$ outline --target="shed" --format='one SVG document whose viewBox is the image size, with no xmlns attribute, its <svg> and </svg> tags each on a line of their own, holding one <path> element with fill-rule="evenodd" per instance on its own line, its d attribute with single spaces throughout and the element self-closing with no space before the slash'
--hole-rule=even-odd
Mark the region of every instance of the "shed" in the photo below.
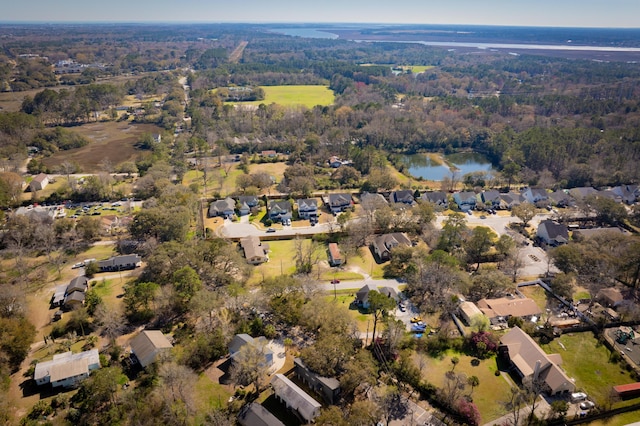
<svg viewBox="0 0 640 426">
<path fill-rule="evenodd" d="M 285 376 L 281 374 L 276 374 L 271 381 L 271 385 L 277 398 L 284 402 L 287 408 L 291 410 L 303 421 L 309 423 L 313 421 L 320 413 L 321 404 L 315 400 L 289 379 Z"/>
<path fill-rule="evenodd" d="M 158 354 L 165 350 L 169 349 L 173 347 L 171 343 L 161 331 L 157 330 L 144 330 L 131 340 L 130 343 L 131 351 L 139 362 L 142 367 L 144 368 L 153 362 Z"/>
</svg>

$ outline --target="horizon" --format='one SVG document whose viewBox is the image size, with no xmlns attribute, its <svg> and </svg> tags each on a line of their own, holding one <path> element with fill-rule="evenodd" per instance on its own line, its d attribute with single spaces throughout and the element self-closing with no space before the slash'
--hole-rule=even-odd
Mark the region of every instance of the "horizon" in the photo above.
<svg viewBox="0 0 640 426">
<path fill-rule="evenodd" d="M 594 28 L 633 29 L 640 28 L 637 17 L 640 13 L 640 2 L 633 0 L 561 0 L 539 0 L 536 4 L 514 0 L 485 0 L 481 2 L 474 0 L 406 0 L 400 4 L 390 5 L 382 0 L 355 0 L 346 4 L 338 0 L 327 0 L 321 5 L 313 5 L 303 0 L 281 0 L 266 2 L 259 0 L 244 0 L 236 4 L 201 4 L 196 0 L 182 0 L 179 4 L 170 0 L 128 2 L 121 0 L 114 0 L 107 6 L 89 5 L 79 0 L 65 0 L 64 4 L 53 3 L 48 0 L 34 0 L 27 2 L 14 2 L 4 6 L 1 23 L 8 24 L 232 24 L 321 24 L 344 25 L 348 24 L 381 25 L 436 25 L 489 26 L 555 28 Z"/>
</svg>

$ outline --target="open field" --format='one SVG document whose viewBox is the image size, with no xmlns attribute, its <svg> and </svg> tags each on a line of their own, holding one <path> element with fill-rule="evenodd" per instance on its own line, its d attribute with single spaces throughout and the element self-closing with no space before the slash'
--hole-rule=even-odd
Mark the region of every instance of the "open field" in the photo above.
<svg viewBox="0 0 640 426">
<path fill-rule="evenodd" d="M 347 261 L 346 267 L 352 266 L 358 268 L 363 272 L 369 275 L 374 279 L 382 279 L 384 273 L 383 268 L 385 264 L 377 264 L 375 261 L 370 249 L 367 247 L 362 247 L 358 249 L 358 255 L 348 258 Z"/>
<path fill-rule="evenodd" d="M 355 321 L 359 331 L 364 333 L 373 331 L 373 316 L 370 314 L 363 313 L 356 309 L 348 308 L 355 298 L 355 290 L 341 290 L 343 291 L 338 291 L 336 296 L 332 291 L 325 297 L 327 301 L 333 302 L 339 305 L 346 307 L 352 319 Z M 377 335 L 383 331 L 384 326 L 378 323 L 376 334 Z"/>
<path fill-rule="evenodd" d="M 80 165 L 82 172 L 89 173 L 101 171 L 100 164 L 108 159 L 114 166 L 125 161 L 134 161 L 148 154 L 147 152 L 136 149 L 134 145 L 143 133 L 160 133 L 162 129 L 152 124 L 132 124 L 128 122 L 98 122 L 75 127 L 71 130 L 89 139 L 91 143 L 83 147 L 64 151 L 60 151 L 49 157 L 43 159 L 44 164 L 53 169 L 65 161 L 76 162 Z"/>
<path fill-rule="evenodd" d="M 584 390 L 598 405 L 603 405 L 607 402 L 611 386 L 634 382 L 629 373 L 618 364 L 609 362 L 610 351 L 603 345 L 599 344 L 590 332 L 564 334 L 549 344 L 540 346 L 548 353 L 559 353 L 563 360 L 563 368 L 571 378 L 575 378 L 577 387 Z"/>
<path fill-rule="evenodd" d="M 250 174 L 262 173 L 266 173 L 275 178 L 277 183 L 282 181 L 286 167 L 287 167 L 286 163 L 282 162 L 274 163 L 250 164 L 249 169 Z"/>
<path fill-rule="evenodd" d="M 467 377 L 476 376 L 479 380 L 479 385 L 472 392 L 470 387 L 466 389 L 467 394 L 471 393 L 472 397 L 482 416 L 482 423 L 486 423 L 507 413 L 499 402 L 508 400 L 510 385 L 504 377 L 493 375 L 497 368 L 495 357 L 483 360 L 476 366 L 472 365 L 473 357 L 462 354 L 451 352 L 440 358 L 435 358 L 420 354 L 416 354 L 415 363 L 423 373 L 423 378 L 440 388 L 445 381 L 445 372 L 452 370 L 451 356 L 457 356 L 460 362 L 455 366 L 454 373 L 464 373 Z"/>
<path fill-rule="evenodd" d="M 285 106 L 289 106 L 302 105 L 308 108 L 311 108 L 317 105 L 331 105 L 334 101 L 334 94 L 327 86 L 311 85 L 287 85 L 285 86 L 260 86 L 265 92 L 265 99 L 260 101 L 243 102 L 237 103 L 243 105 L 258 105 L 263 104 L 267 105 L 273 103 Z"/>
</svg>

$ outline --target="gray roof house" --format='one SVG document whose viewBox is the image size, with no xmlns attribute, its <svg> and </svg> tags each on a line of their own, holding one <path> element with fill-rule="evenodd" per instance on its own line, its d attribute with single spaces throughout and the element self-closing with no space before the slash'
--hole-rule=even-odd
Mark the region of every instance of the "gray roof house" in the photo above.
<svg viewBox="0 0 640 426">
<path fill-rule="evenodd" d="M 63 305 L 65 309 L 69 310 L 79 306 L 85 305 L 84 304 L 86 296 L 85 292 L 79 291 L 74 291 L 74 292 L 66 294 L 63 301 Z"/>
<path fill-rule="evenodd" d="M 95 349 L 75 354 L 68 352 L 54 355 L 52 360 L 37 363 L 34 372 L 34 379 L 37 385 L 44 385 L 51 382 L 52 387 L 70 387 L 89 377 L 91 371 L 95 370 L 100 368 L 99 354 L 97 349 Z"/>
<path fill-rule="evenodd" d="M 352 206 L 352 199 L 350 194 L 342 193 L 337 194 L 328 194 L 328 207 L 333 214 L 341 212 Z"/>
<path fill-rule="evenodd" d="M 310 396 L 285 376 L 281 374 L 276 374 L 271 381 L 271 385 L 277 398 L 283 402 L 299 419 L 306 423 L 311 423 L 320 413 L 321 404 Z"/>
<path fill-rule="evenodd" d="M 334 404 L 338 399 L 340 392 L 340 386 L 339 381 L 335 378 L 321 376 L 309 369 L 300 358 L 294 358 L 294 370 L 296 375 L 312 390 L 322 397 L 325 402 L 329 404 Z"/>
<path fill-rule="evenodd" d="M 356 292 L 355 301 L 356 305 L 368 310 L 369 305 L 368 298 L 370 291 L 378 291 L 377 285 L 372 284 L 367 284 Z"/>
<path fill-rule="evenodd" d="M 285 426 L 282 422 L 264 407 L 258 403 L 254 402 L 244 406 L 240 411 L 237 418 L 238 423 L 242 426 Z"/>
<path fill-rule="evenodd" d="M 422 194 L 420 198 L 425 201 L 433 203 L 433 204 L 447 208 L 448 204 L 448 199 L 446 193 L 441 191 L 429 191 Z"/>
<path fill-rule="evenodd" d="M 573 199 L 566 190 L 558 190 L 549 194 L 549 198 L 551 199 L 553 204 L 558 207 L 565 207 L 569 206 L 573 203 Z"/>
<path fill-rule="evenodd" d="M 570 195 L 571 195 L 577 200 L 579 200 L 591 195 L 596 195 L 598 191 L 592 187 L 578 187 L 570 189 L 569 190 Z"/>
<path fill-rule="evenodd" d="M 473 192 L 456 192 L 454 195 L 454 199 L 460 210 L 465 211 L 475 208 L 477 200 L 477 195 Z"/>
<path fill-rule="evenodd" d="M 208 217 L 215 217 L 222 216 L 226 218 L 233 216 L 235 209 L 235 202 L 230 196 L 222 200 L 217 200 L 211 203 L 208 212 Z"/>
<path fill-rule="evenodd" d="M 621 200 L 626 204 L 632 204 L 636 201 L 638 190 L 638 185 L 621 185 L 615 187 L 611 189 L 612 192 L 620 196 Z"/>
<path fill-rule="evenodd" d="M 488 190 L 490 191 L 485 191 L 481 193 L 481 199 L 484 204 L 492 208 L 496 208 L 500 206 L 501 200 L 499 191 L 495 190 Z"/>
<path fill-rule="evenodd" d="M 309 219 L 312 217 L 318 217 L 318 205 L 316 199 L 299 199 L 296 201 L 298 208 L 298 216 L 303 219 Z"/>
<path fill-rule="evenodd" d="M 158 354 L 173 347 L 171 343 L 160 330 L 144 330 L 130 340 L 130 347 L 132 352 L 143 368 L 154 362 Z"/>
<path fill-rule="evenodd" d="M 522 194 L 526 201 L 534 204 L 538 202 L 548 200 L 548 195 L 547 191 L 543 188 L 527 188 Z"/>
<path fill-rule="evenodd" d="M 502 201 L 501 208 L 510 209 L 514 206 L 518 205 L 525 201 L 524 197 L 520 194 L 515 192 L 511 192 L 504 194 L 499 194 Z"/>
<path fill-rule="evenodd" d="M 281 222 L 287 219 L 291 219 L 292 213 L 292 207 L 290 201 L 271 201 L 269 204 L 269 217 L 272 221 L 277 222 Z"/>
<path fill-rule="evenodd" d="M 66 289 L 66 293 L 69 294 L 75 291 L 87 292 L 88 286 L 88 280 L 86 276 L 82 275 L 83 276 L 78 276 L 72 279 L 68 285 Z"/>
<path fill-rule="evenodd" d="M 250 208 L 258 206 L 259 202 L 259 200 L 257 196 L 250 195 L 252 196 L 240 196 L 239 195 L 238 200 L 240 204 L 245 204 Z"/>
<path fill-rule="evenodd" d="M 400 245 L 411 246 L 411 240 L 403 233 L 392 233 L 390 234 L 384 234 L 376 236 L 371 245 L 375 254 L 380 261 L 385 261 L 390 259 L 391 250 Z"/>
<path fill-rule="evenodd" d="M 34 192 L 41 190 L 42 190 L 48 185 L 49 181 L 49 179 L 47 175 L 43 173 L 41 173 L 32 179 L 32 180 L 29 185 L 31 191 Z"/>
<path fill-rule="evenodd" d="M 537 236 L 548 245 L 555 246 L 567 243 L 569 241 L 568 228 L 564 225 L 547 219 L 541 222 L 540 223 L 537 230 Z"/>
<path fill-rule="evenodd" d="M 400 203 L 409 205 L 413 205 L 415 202 L 414 195 L 413 191 L 409 190 L 400 190 L 396 191 L 392 191 L 389 196 L 389 203 Z"/>
<path fill-rule="evenodd" d="M 238 210 L 240 216 L 245 216 L 249 214 L 251 210 L 249 206 L 245 203 L 241 203 L 241 204 Z"/>
</svg>

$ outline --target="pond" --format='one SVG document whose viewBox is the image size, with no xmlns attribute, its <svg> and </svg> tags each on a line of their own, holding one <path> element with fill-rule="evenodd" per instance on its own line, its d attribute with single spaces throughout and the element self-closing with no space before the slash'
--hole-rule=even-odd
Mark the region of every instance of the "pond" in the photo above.
<svg viewBox="0 0 640 426">
<path fill-rule="evenodd" d="M 425 153 L 420 154 L 402 155 L 401 160 L 408 168 L 409 173 L 416 178 L 420 177 L 426 180 L 439 181 L 448 176 L 451 176 L 451 171 L 445 162 L 449 163 L 456 167 L 456 175 L 459 179 L 466 174 L 476 172 L 488 172 L 493 170 L 491 163 L 482 154 L 474 153 L 457 153 L 444 156 L 445 161 L 440 165 Z"/>
</svg>

